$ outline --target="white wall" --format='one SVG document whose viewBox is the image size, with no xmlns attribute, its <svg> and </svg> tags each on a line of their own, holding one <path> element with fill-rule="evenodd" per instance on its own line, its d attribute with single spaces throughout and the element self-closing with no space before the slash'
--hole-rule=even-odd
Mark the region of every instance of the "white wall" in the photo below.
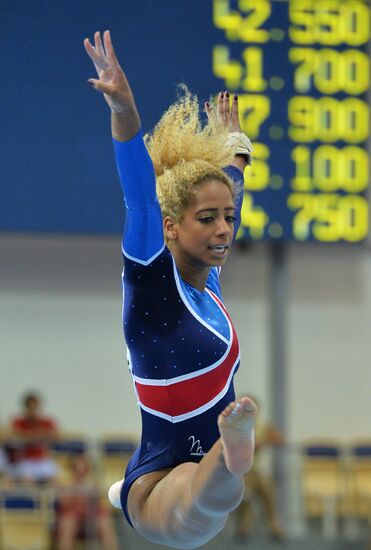
<svg viewBox="0 0 371 550">
<path fill-rule="evenodd" d="M 121 256 L 119 239 L 101 238 L 3 235 L 0 240 L 0 424 L 4 423 L 19 410 L 19 398 L 27 389 L 38 389 L 44 397 L 44 410 L 55 416 L 65 430 L 80 430 L 93 437 L 108 431 L 136 432 L 140 427 L 139 416 L 126 366 L 126 355 L 121 328 Z M 371 435 L 371 252 L 359 248 L 304 246 L 294 245 L 289 248 L 287 261 L 288 289 L 287 312 L 288 435 L 291 440 L 317 435 L 332 436 L 346 440 L 359 435 Z M 265 418 L 270 416 L 269 396 L 270 392 L 269 307 L 270 261 L 268 246 L 258 245 L 243 253 L 235 251 L 223 275 L 224 299 L 234 320 L 241 342 L 242 362 L 237 378 L 237 392 L 247 391 L 259 397 Z"/>
</svg>

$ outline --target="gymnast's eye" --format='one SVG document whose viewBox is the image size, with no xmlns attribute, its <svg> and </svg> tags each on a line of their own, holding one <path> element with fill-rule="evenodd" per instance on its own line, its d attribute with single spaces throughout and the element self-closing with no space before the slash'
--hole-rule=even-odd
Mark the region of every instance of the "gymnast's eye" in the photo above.
<svg viewBox="0 0 371 550">
<path fill-rule="evenodd" d="M 200 222 L 204 224 L 205 224 L 209 223 L 213 221 L 213 217 L 211 216 L 205 216 L 201 218 L 199 218 L 199 220 Z"/>
<path fill-rule="evenodd" d="M 233 216 L 226 216 L 226 218 L 225 218 L 228 224 L 229 223 L 234 223 L 236 220 L 237 219 Z"/>
</svg>

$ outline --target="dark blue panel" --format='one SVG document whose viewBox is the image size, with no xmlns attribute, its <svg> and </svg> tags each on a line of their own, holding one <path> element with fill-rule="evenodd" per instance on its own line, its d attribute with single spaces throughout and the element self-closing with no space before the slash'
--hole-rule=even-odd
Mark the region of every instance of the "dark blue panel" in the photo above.
<svg viewBox="0 0 371 550">
<path fill-rule="evenodd" d="M 4 500 L 4 508 L 8 510 L 12 509 L 21 510 L 32 510 L 41 508 L 39 502 L 33 498 L 26 495 L 20 495 L 10 496 L 6 496 Z"/>
<path fill-rule="evenodd" d="M 352 454 L 356 455 L 358 457 L 362 457 L 371 458 L 371 445 L 362 445 L 352 448 Z"/>
<path fill-rule="evenodd" d="M 326 445 L 320 445 L 316 446 L 310 446 L 305 448 L 304 451 L 307 456 L 316 457 L 325 457 L 323 458 L 332 457 L 338 457 L 340 454 L 340 449 L 337 447 Z"/>
<path fill-rule="evenodd" d="M 80 440 L 76 440 L 66 440 L 56 441 L 50 445 L 49 449 L 57 453 L 61 453 L 80 454 L 85 453 L 87 449 L 87 445 L 85 441 Z"/>
<path fill-rule="evenodd" d="M 32 231 L 94 233 L 120 233 L 123 223 L 122 199 L 113 159 L 110 134 L 109 111 L 102 97 L 88 86 L 85 80 L 95 75 L 93 67 L 83 48 L 83 37 L 92 37 L 96 30 L 110 29 L 120 58 L 133 88 L 145 130 L 150 129 L 176 96 L 176 83 L 184 81 L 205 100 L 220 83 L 211 75 L 211 49 L 205 42 L 205 36 L 212 33 L 211 4 L 207 1 L 162 0 L 137 2 L 118 0 L 80 0 L 76 2 L 63 2 L 56 0 L 1 0 L 0 15 L 2 84 L 0 118 L 1 135 L 0 140 L 0 231 Z"/>
</svg>

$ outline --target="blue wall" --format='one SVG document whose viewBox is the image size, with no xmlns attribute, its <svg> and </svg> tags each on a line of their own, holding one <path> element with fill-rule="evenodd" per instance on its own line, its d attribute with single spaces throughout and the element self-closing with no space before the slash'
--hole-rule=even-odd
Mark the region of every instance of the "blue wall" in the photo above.
<svg viewBox="0 0 371 550">
<path fill-rule="evenodd" d="M 206 0 L 0 0 L 0 64 L 1 68 L 0 149 L 0 231 L 83 233 L 121 233 L 123 212 L 121 194 L 113 160 L 110 135 L 109 111 L 102 97 L 89 87 L 85 80 L 96 75 L 81 43 L 86 36 L 93 37 L 94 31 L 109 28 L 120 59 L 134 91 L 145 130 L 149 130 L 176 96 L 176 84 L 183 81 L 204 100 L 222 84 L 212 76 L 211 52 L 216 32 L 212 24 L 212 1 Z"/>
</svg>

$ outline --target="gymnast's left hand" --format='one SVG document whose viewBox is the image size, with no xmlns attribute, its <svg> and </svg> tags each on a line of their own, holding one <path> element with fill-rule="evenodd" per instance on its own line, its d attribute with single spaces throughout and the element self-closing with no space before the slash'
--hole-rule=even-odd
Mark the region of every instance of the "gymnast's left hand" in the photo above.
<svg viewBox="0 0 371 550">
<path fill-rule="evenodd" d="M 208 102 L 205 102 L 205 110 L 209 119 L 213 118 L 219 124 L 228 129 L 231 135 L 230 137 L 232 141 L 236 139 L 236 134 L 243 134 L 239 119 L 238 95 L 234 94 L 231 101 L 229 91 L 223 91 L 218 94 L 215 107 Z M 236 155 L 232 164 L 233 165 L 243 172 L 245 168 L 251 161 L 251 153 L 246 155 L 244 150 L 242 155 L 239 151 Z M 251 144 L 247 138 L 248 137 L 242 136 L 248 142 L 251 150 Z"/>
<path fill-rule="evenodd" d="M 216 104 L 215 109 L 209 102 L 205 102 L 205 110 L 209 119 L 214 114 L 218 123 L 227 128 L 231 132 L 242 132 L 239 120 L 238 95 L 234 95 L 231 103 L 230 99 L 230 95 L 228 91 L 224 91 L 219 93 L 216 100 Z"/>
</svg>

